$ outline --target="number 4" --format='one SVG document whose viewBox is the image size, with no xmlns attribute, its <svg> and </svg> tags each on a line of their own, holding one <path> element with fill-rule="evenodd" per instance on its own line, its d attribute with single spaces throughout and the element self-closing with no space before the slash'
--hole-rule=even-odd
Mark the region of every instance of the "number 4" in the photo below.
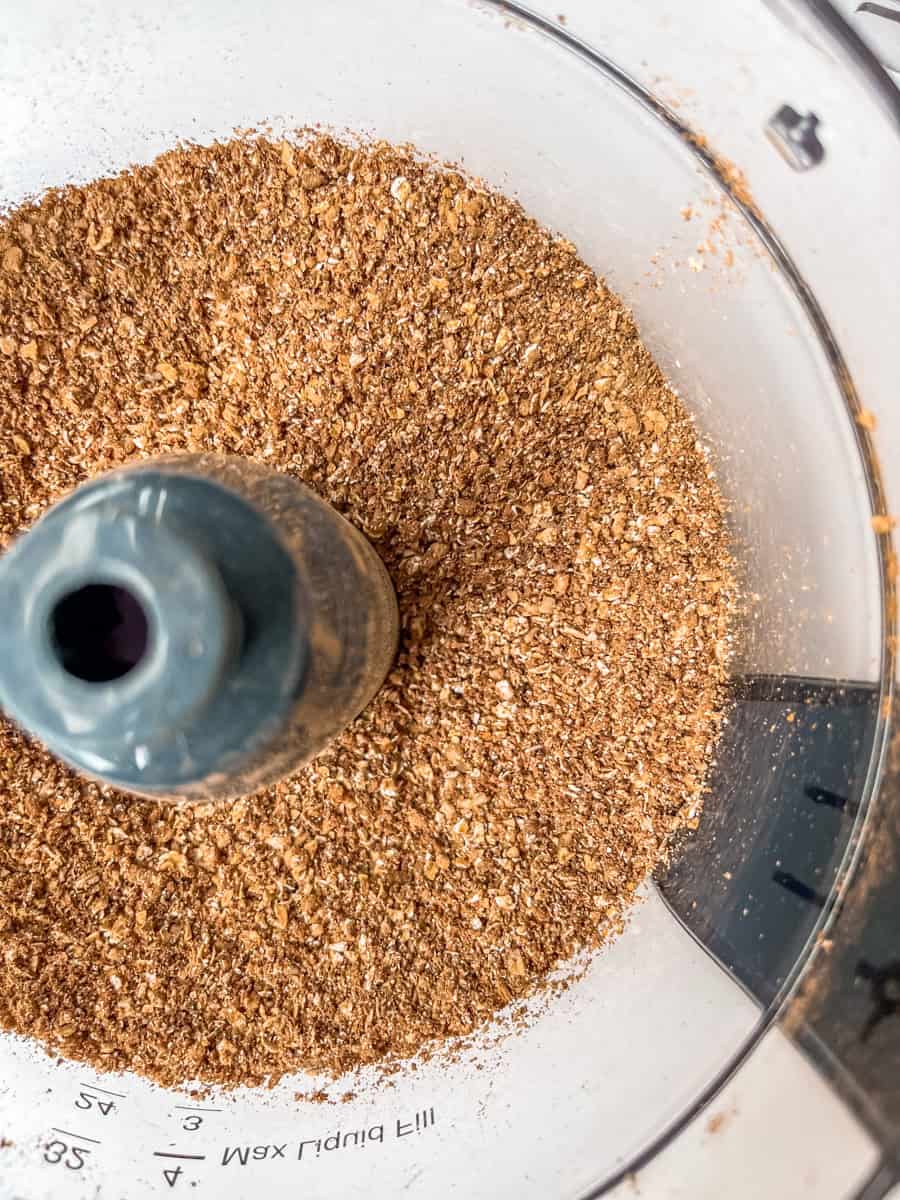
<svg viewBox="0 0 900 1200">
<path fill-rule="evenodd" d="M 179 1166 L 173 1169 L 166 1169 L 163 1171 L 164 1177 L 170 1187 L 174 1187 L 179 1178 L 183 1172 L 183 1168 Z"/>
</svg>

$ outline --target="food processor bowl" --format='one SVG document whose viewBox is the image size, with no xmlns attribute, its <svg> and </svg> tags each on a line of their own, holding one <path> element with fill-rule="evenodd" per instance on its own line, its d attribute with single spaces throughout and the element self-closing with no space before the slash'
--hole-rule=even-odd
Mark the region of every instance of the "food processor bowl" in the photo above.
<svg viewBox="0 0 900 1200">
<path fill-rule="evenodd" d="M 851 877 L 879 786 L 893 674 L 893 591 L 889 539 L 873 516 L 887 511 L 867 417 L 891 399 L 890 303 L 878 295 L 878 264 L 900 259 L 890 182 L 896 175 L 900 110 L 868 56 L 824 5 L 802 1 L 675 4 L 669 0 L 609 9 L 602 44 L 584 45 L 563 21 L 501 0 L 372 0 L 289 6 L 280 0 L 196 0 L 195 4 L 46 0 L 8 10 L 0 50 L 0 205 L 11 206 L 54 185 L 81 183 L 151 159 L 180 140 L 205 142 L 253 127 L 279 138 L 312 127 L 406 143 L 519 199 L 527 211 L 568 238 L 634 311 L 643 337 L 691 412 L 727 499 L 743 594 L 732 697 L 700 826 L 645 889 L 622 936 L 592 957 L 568 989 L 534 1001 L 524 1027 L 502 1018 L 469 1042 L 381 1079 L 373 1069 L 336 1082 L 297 1075 L 273 1088 L 190 1094 L 56 1060 L 11 1034 L 0 1045 L 0 1196 L 38 1199 L 175 1196 L 352 1196 L 586 1198 L 610 1188 L 676 1136 L 758 1043 L 794 991 Z"/>
</svg>

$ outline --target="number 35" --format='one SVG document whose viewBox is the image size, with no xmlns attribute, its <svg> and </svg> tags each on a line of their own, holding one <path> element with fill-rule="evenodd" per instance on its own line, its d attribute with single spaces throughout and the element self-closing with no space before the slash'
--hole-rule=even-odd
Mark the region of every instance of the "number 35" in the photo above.
<svg viewBox="0 0 900 1200">
<path fill-rule="evenodd" d="M 85 1164 L 84 1156 L 90 1153 L 88 1149 L 81 1147 L 70 1147 L 65 1143 L 59 1140 L 53 1140 L 46 1146 L 43 1157 L 46 1162 L 53 1165 L 61 1163 L 69 1170 L 80 1170 Z"/>
</svg>

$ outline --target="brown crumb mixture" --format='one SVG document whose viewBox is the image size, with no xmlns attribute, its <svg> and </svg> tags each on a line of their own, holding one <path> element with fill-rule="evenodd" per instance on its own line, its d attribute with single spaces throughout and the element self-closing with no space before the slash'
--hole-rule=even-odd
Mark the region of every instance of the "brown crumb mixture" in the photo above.
<svg viewBox="0 0 900 1200">
<path fill-rule="evenodd" d="M 128 799 L 76 778 L 8 726 L 0 726 L 0 1024 L 104 1069 L 132 1068 L 161 1082 L 251 1083 L 302 1067 L 338 1072 L 472 1031 L 581 947 L 597 945 L 617 927 L 636 887 L 663 855 L 673 831 L 695 820 L 722 702 L 733 586 L 720 496 L 690 420 L 640 341 L 630 315 L 564 240 L 540 229 L 514 202 L 386 144 L 355 148 L 321 136 L 304 149 L 259 139 L 180 149 L 116 178 L 51 192 L 0 223 L 0 545 L 35 519 L 53 499 L 98 471 L 137 457 L 210 450 L 251 456 L 304 479 L 368 533 L 398 586 L 404 633 L 396 668 L 370 709 L 316 761 L 284 784 L 225 808 L 177 808 Z"/>
</svg>

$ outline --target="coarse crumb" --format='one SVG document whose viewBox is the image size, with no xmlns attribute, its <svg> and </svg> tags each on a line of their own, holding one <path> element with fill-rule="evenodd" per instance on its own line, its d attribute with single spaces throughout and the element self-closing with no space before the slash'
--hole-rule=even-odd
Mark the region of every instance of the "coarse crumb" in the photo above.
<svg viewBox="0 0 900 1200">
<path fill-rule="evenodd" d="M 350 146 L 322 136 L 303 146 L 254 138 L 176 150 L 115 178 L 53 191 L 0 224 L 0 546 L 30 524 L 54 499 L 95 473 L 135 458 L 202 450 L 246 455 L 305 480 L 369 535 L 393 575 L 402 614 L 401 654 L 377 700 L 324 753 L 288 781 L 229 806 L 180 808 L 127 798 L 76 777 L 8 725 L 0 725 L 0 1024 L 102 1069 L 133 1069 L 162 1083 L 253 1084 L 302 1068 L 335 1074 L 361 1064 L 406 1057 L 439 1040 L 474 1031 L 510 1002 L 537 989 L 557 964 L 615 934 L 635 891 L 683 825 L 695 826 L 724 696 L 734 586 L 721 498 L 692 422 L 641 342 L 630 314 L 565 241 L 540 228 L 514 202 L 389 144 Z"/>
<path fill-rule="evenodd" d="M 714 1135 L 720 1132 L 726 1125 L 730 1115 L 726 1112 L 720 1112 L 710 1117 L 705 1128 L 710 1135 Z"/>
<path fill-rule="evenodd" d="M 862 428 L 868 432 L 874 432 L 877 427 L 877 419 L 875 415 L 871 410 L 864 408 L 860 408 L 855 415 L 856 423 Z"/>
</svg>

